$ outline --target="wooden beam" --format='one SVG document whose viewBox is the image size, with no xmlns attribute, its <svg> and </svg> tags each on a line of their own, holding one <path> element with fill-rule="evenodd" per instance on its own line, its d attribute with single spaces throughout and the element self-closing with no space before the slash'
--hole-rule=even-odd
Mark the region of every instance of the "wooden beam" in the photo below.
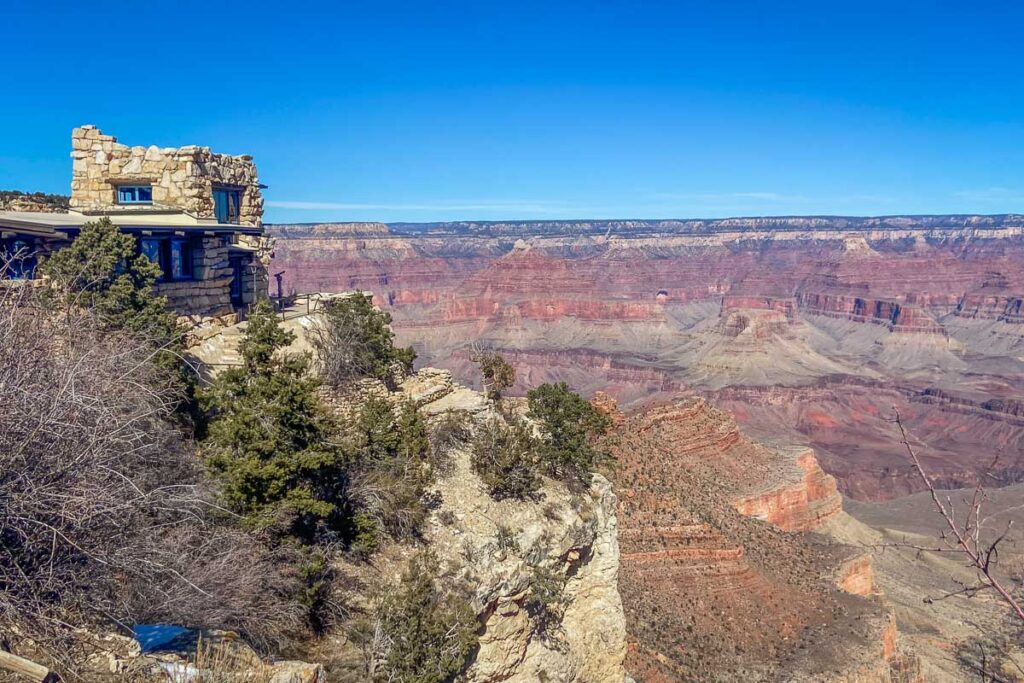
<svg viewBox="0 0 1024 683">
<path fill-rule="evenodd" d="M 0 650 L 0 669 L 4 669 L 11 672 L 22 675 L 37 683 L 56 683 L 60 680 L 59 676 L 43 666 L 13 654 Z"/>
</svg>

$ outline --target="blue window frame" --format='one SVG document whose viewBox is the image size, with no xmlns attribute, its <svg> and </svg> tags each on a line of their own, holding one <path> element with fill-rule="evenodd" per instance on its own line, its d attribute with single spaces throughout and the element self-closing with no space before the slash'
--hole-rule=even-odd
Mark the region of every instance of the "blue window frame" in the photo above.
<svg viewBox="0 0 1024 683">
<path fill-rule="evenodd" d="M 216 219 L 220 223 L 239 223 L 240 211 L 241 190 L 237 189 L 218 188 L 213 189 L 213 195 Z"/>
<path fill-rule="evenodd" d="M 152 186 L 148 185 L 133 185 L 131 186 L 120 186 L 117 188 L 119 204 L 152 204 Z"/>
<path fill-rule="evenodd" d="M 229 260 L 232 270 L 232 278 L 230 290 L 231 303 L 236 306 L 242 305 L 243 301 L 243 286 L 244 267 L 242 257 L 237 255 L 232 255 Z"/>
<path fill-rule="evenodd" d="M 151 261 L 159 266 L 162 274 L 157 281 L 171 281 L 190 280 L 194 278 L 192 243 L 186 238 L 144 237 L 139 240 L 139 251 Z"/>
<path fill-rule="evenodd" d="M 141 253 L 146 256 L 149 260 L 159 266 L 163 275 L 167 269 L 162 246 L 163 239 L 157 238 L 145 237 L 140 239 L 139 244 Z M 164 277 L 162 274 L 158 279 L 158 281 L 162 281 Z"/>
</svg>

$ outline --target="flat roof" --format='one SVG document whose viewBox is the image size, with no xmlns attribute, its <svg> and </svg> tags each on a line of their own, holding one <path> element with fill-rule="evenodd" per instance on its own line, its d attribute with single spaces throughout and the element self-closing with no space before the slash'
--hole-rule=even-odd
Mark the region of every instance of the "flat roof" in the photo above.
<svg viewBox="0 0 1024 683">
<path fill-rule="evenodd" d="M 45 236 L 60 232 L 77 230 L 87 223 L 106 217 L 119 227 L 126 230 L 185 230 L 193 232 L 209 231 L 262 234 L 262 227 L 229 223 L 219 223 L 214 220 L 197 218 L 189 214 L 181 212 L 156 214 L 149 215 L 140 213 L 120 214 L 116 212 L 85 215 L 77 212 L 59 213 L 8 211 L 0 211 L 0 229 L 8 228 L 16 231 Z"/>
</svg>

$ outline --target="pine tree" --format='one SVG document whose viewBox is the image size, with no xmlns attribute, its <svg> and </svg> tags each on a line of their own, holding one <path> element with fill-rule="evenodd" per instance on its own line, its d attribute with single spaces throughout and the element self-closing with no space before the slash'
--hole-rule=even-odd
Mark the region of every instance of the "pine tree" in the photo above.
<svg viewBox="0 0 1024 683">
<path fill-rule="evenodd" d="M 159 266 L 137 251 L 135 238 L 122 232 L 105 217 L 98 221 L 86 223 L 72 243 L 47 257 L 41 267 L 42 273 L 49 278 L 52 290 L 64 307 L 78 307 L 90 309 L 102 326 L 112 330 L 124 330 L 143 338 L 160 349 L 157 360 L 163 367 L 180 367 L 181 335 L 174 314 L 167 310 L 167 299 L 154 294 L 153 287 L 161 273 Z"/>
<path fill-rule="evenodd" d="M 344 531 L 350 519 L 345 497 L 350 459 L 343 448 L 332 442 L 334 426 L 317 394 L 318 380 L 310 374 L 310 360 L 307 354 L 290 354 L 283 350 L 295 339 L 294 334 L 282 328 L 270 304 L 264 300 L 254 307 L 239 349 L 244 365 L 221 372 L 211 387 L 200 394 L 201 404 L 211 415 L 207 437 L 202 448 L 206 464 L 220 484 L 224 501 L 257 528 L 275 527 L 311 541 L 323 533 L 336 534 Z"/>
<path fill-rule="evenodd" d="M 452 680 L 465 669 L 471 653 L 478 645 L 477 630 L 479 626 L 475 613 L 466 595 L 450 582 L 443 587 L 438 584 L 439 563 L 436 556 L 428 551 L 414 556 L 402 577 L 400 585 L 384 599 L 379 612 L 379 648 L 384 656 L 383 661 L 374 662 L 373 681 L 401 681 L 405 683 L 438 683 Z"/>
<path fill-rule="evenodd" d="M 411 347 L 403 348 L 394 346 L 394 334 L 391 328 L 391 315 L 373 307 L 371 296 L 360 292 L 325 303 L 321 324 L 312 330 L 311 342 L 317 353 L 321 372 L 327 384 L 342 386 L 355 379 L 369 377 L 379 379 L 390 385 L 396 366 L 408 371 L 412 369 L 416 354 Z"/>
<path fill-rule="evenodd" d="M 538 422 L 543 433 L 538 455 L 542 465 L 551 476 L 568 481 L 580 481 L 605 457 L 605 453 L 595 447 L 594 438 L 606 431 L 610 425 L 610 419 L 601 413 L 589 402 L 570 390 L 565 382 L 555 384 L 544 384 L 528 392 L 529 416 Z"/>
</svg>

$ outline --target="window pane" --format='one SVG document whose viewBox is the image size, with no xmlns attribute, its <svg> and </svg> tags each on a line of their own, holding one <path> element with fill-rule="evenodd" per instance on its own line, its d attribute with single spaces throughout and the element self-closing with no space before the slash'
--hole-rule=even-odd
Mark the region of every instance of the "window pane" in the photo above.
<svg viewBox="0 0 1024 683">
<path fill-rule="evenodd" d="M 118 202 L 126 204 L 143 203 L 152 203 L 152 187 L 148 185 L 144 186 L 120 186 L 117 191 Z"/>
<path fill-rule="evenodd" d="M 174 239 L 171 243 L 171 275 L 172 279 L 182 279 L 185 275 L 185 270 L 184 265 L 186 250 L 182 241 Z"/>
<path fill-rule="evenodd" d="M 160 245 L 159 240 L 145 238 L 140 241 L 141 252 L 152 262 L 159 264 L 160 262 Z"/>
<path fill-rule="evenodd" d="M 227 192 L 223 190 L 214 190 L 215 215 L 218 222 L 223 223 L 228 222 L 228 207 Z"/>
<path fill-rule="evenodd" d="M 35 264 L 35 244 L 31 239 L 15 238 L 8 241 L 0 241 L 0 277 L 11 279 L 29 279 L 33 277 Z"/>
</svg>

